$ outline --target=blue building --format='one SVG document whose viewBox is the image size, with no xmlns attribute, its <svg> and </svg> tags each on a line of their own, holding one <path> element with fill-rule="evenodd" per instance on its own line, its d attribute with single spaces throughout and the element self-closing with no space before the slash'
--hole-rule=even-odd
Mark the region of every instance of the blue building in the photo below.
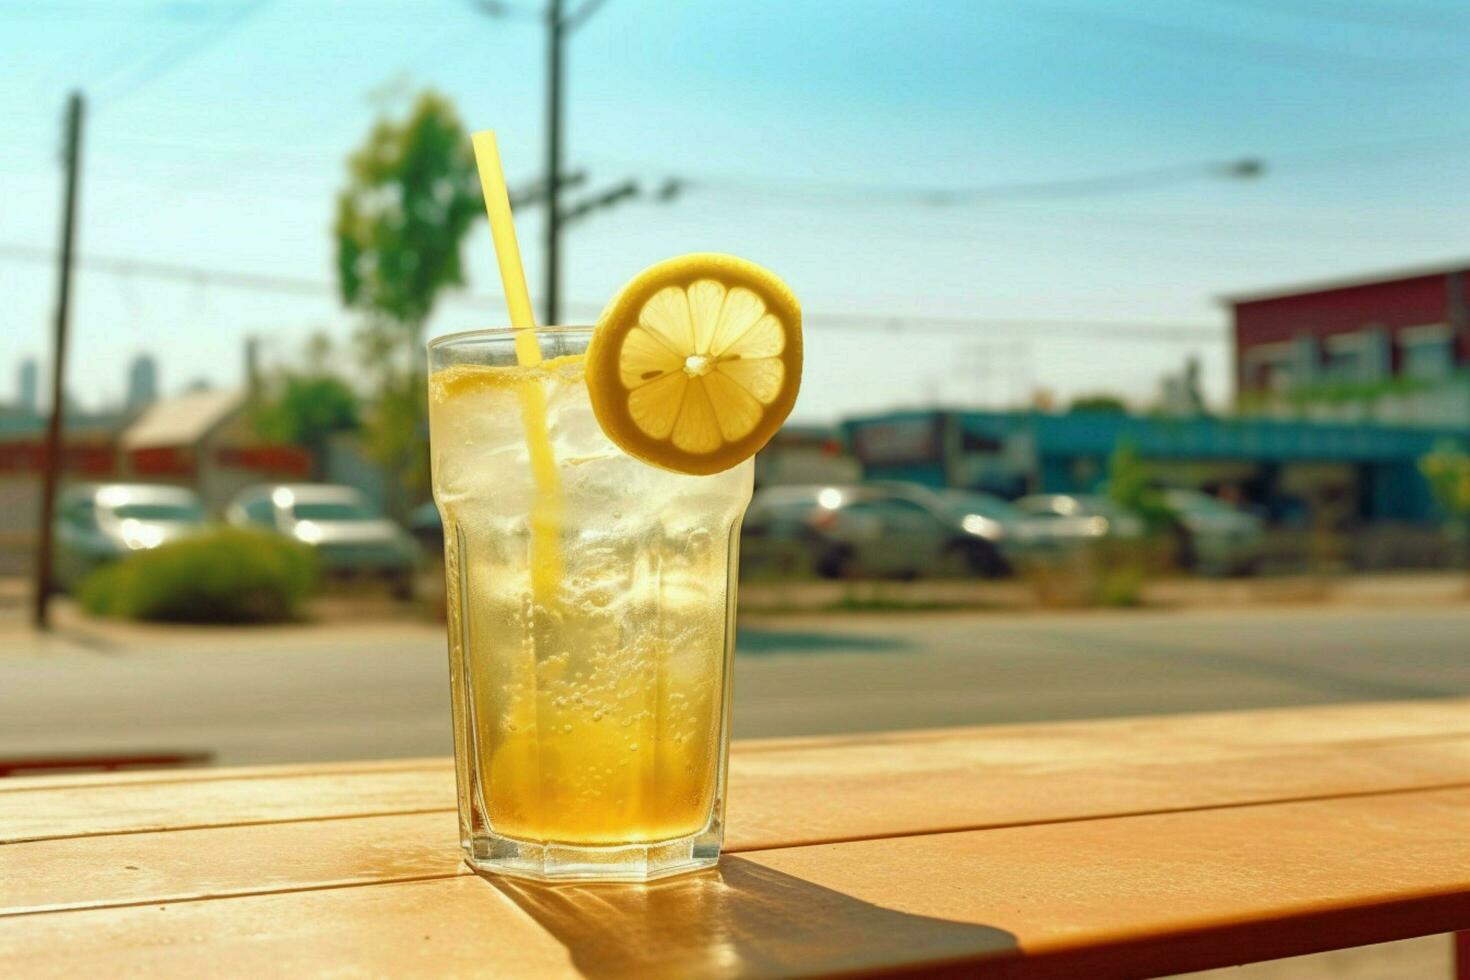
<svg viewBox="0 0 1470 980">
<path fill-rule="evenodd" d="M 1409 428 L 1262 419 L 1160 418 L 1101 413 L 984 412 L 929 409 L 847 420 L 843 432 L 867 479 L 903 479 L 931 485 L 982 489 L 1012 497 L 1031 492 L 1092 492 L 1106 482 L 1109 456 L 1121 444 L 1131 444 L 1159 484 L 1217 491 L 1229 487 L 1265 514 L 1285 522 L 1299 518 L 1321 500 L 1336 500 L 1359 520 L 1425 522 L 1435 519 L 1434 501 L 1418 469 L 1418 460 L 1443 439 L 1465 444 L 1467 434 L 1461 429 Z"/>
</svg>

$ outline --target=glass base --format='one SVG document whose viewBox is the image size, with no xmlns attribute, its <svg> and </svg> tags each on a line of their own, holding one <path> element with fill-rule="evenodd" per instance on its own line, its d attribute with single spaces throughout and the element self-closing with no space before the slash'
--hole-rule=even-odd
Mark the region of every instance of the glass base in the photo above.
<svg viewBox="0 0 1470 980">
<path fill-rule="evenodd" d="M 615 846 L 585 846 L 520 841 L 498 836 L 475 837 L 465 849 L 465 861 L 478 872 L 544 881 L 575 881 L 643 882 L 712 867 L 719 861 L 720 845 L 719 834 L 703 832 L 691 836 L 664 842 Z"/>
</svg>

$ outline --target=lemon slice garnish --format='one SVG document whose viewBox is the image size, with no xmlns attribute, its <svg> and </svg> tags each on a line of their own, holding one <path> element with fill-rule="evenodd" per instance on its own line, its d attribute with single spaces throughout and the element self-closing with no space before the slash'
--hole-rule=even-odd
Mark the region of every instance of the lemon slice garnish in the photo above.
<svg viewBox="0 0 1470 980">
<path fill-rule="evenodd" d="M 733 256 L 697 253 L 652 265 L 626 285 L 604 310 L 587 351 L 587 381 L 594 413 L 607 436 L 628 454 L 662 468 L 694 475 L 723 471 L 754 455 L 774 434 L 793 408 L 800 382 L 802 349 L 800 305 L 787 286 L 766 269 Z"/>
</svg>

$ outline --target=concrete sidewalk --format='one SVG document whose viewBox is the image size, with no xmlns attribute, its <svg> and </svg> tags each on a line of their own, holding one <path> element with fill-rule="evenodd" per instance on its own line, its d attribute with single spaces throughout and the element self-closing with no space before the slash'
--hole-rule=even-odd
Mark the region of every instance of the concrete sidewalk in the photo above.
<svg viewBox="0 0 1470 980">
<path fill-rule="evenodd" d="M 1356 607 L 1426 606 L 1470 603 L 1470 572 L 1407 572 L 1403 573 L 1264 577 L 1225 579 L 1174 577 L 1153 579 L 1144 584 L 1142 605 L 1153 608 L 1199 608 L 1329 604 Z M 1038 610 L 1065 614 L 1066 608 L 1043 606 L 1031 585 L 1022 579 L 999 580 L 926 580 L 911 582 L 872 581 L 858 582 L 829 581 L 747 582 L 740 585 L 741 611 L 767 613 L 874 609 L 878 610 L 927 609 L 948 607 L 1013 611 Z"/>
<path fill-rule="evenodd" d="M 1157 578 L 1144 584 L 1142 606 L 1152 609 L 1238 609 L 1254 607 L 1339 606 L 1346 608 L 1425 607 L 1470 604 L 1470 573 L 1452 571 L 1208 579 L 1191 577 Z M 813 613 L 955 609 L 1072 614 L 1080 609 L 1043 605 L 1029 582 L 1016 579 L 997 580 L 846 581 L 806 580 L 783 582 L 753 581 L 740 584 L 740 610 L 745 614 Z M 377 594 L 359 596 L 332 594 L 314 599 L 307 623 L 254 627 L 254 636 L 305 635 L 330 627 L 339 637 L 361 629 L 381 635 L 381 630 L 443 623 L 431 613 L 432 603 L 403 604 Z M 140 624 L 96 619 L 83 615 L 69 598 L 59 596 L 53 603 L 57 636 L 83 643 L 125 643 L 128 637 L 168 638 L 169 643 L 211 638 L 227 627 Z M 7 637 L 29 636 L 30 584 L 23 578 L 0 577 L 0 654 L 6 651 Z"/>
</svg>

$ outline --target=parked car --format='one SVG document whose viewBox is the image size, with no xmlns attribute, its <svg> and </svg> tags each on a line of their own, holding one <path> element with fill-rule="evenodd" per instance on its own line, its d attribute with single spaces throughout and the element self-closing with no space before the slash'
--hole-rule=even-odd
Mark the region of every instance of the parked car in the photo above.
<svg viewBox="0 0 1470 980">
<path fill-rule="evenodd" d="M 56 583 L 70 590 L 96 568 L 135 551 L 146 550 L 196 531 L 205 524 L 205 512 L 197 494 L 186 488 L 152 484 L 112 483 L 79 485 L 68 488 L 58 497 L 54 529 L 56 544 Z"/>
<path fill-rule="evenodd" d="M 1171 512 L 1179 549 L 1179 559 L 1181 566 L 1202 574 L 1215 575 L 1250 574 L 1259 566 L 1264 550 L 1264 525 L 1259 517 L 1239 510 L 1218 498 L 1196 490 L 1173 489 L 1164 491 L 1164 502 Z"/>
<path fill-rule="evenodd" d="M 405 531 L 374 508 L 360 492 L 351 487 L 327 484 L 277 484 L 254 486 L 240 492 L 228 507 L 225 518 L 233 525 L 271 530 L 294 538 L 314 549 L 324 574 L 336 577 L 373 576 L 386 580 L 397 597 L 411 598 L 420 549 Z"/>
<path fill-rule="evenodd" d="M 845 550 L 840 541 L 828 534 L 832 521 L 825 517 L 821 500 L 840 504 L 844 488 L 837 486 L 784 485 L 756 490 L 742 522 L 740 552 L 740 571 L 742 576 L 781 575 L 811 570 L 829 576 L 841 571 Z"/>
<path fill-rule="evenodd" d="M 1013 503 L 993 494 L 961 489 L 946 489 L 936 492 L 961 530 L 982 539 L 993 548 L 993 558 L 982 558 L 987 562 L 980 570 L 1000 575 L 1053 550 L 1052 522 L 1028 514 Z"/>
<path fill-rule="evenodd" d="M 902 504 L 890 509 L 884 505 L 893 498 L 883 490 L 855 485 L 776 486 L 756 492 L 743 523 L 742 562 L 749 572 L 771 566 L 788 568 L 803 563 L 826 578 L 879 577 L 914 577 L 936 559 L 941 538 L 938 522 Z"/>
<path fill-rule="evenodd" d="M 989 577 L 1009 575 L 1030 545 L 1029 525 L 1037 522 L 1028 518 L 1007 501 L 993 494 L 960 488 L 936 488 L 900 481 L 873 481 L 868 485 L 884 488 L 897 496 L 917 502 L 949 524 L 948 571 L 961 571 Z"/>
<path fill-rule="evenodd" d="M 444 547 L 444 530 L 441 516 L 436 505 L 432 500 L 412 509 L 409 515 L 408 524 L 409 533 L 420 546 L 424 554 L 437 558 L 442 556 Z"/>
<path fill-rule="evenodd" d="M 973 520 L 964 528 L 963 519 L 933 490 L 906 484 L 777 486 L 758 491 L 746 515 L 742 545 L 742 564 L 754 571 L 775 567 L 788 569 L 803 562 L 825 577 L 888 577 L 911 578 L 927 574 L 964 571 L 986 574 L 1002 573 L 1008 566 L 989 534 L 995 529 Z"/>
<path fill-rule="evenodd" d="M 1039 494 L 1022 497 L 1015 505 L 1024 515 L 1044 523 L 1032 523 L 1027 529 L 1040 540 L 1061 548 L 1099 539 L 1138 540 L 1144 536 L 1145 527 L 1143 520 L 1106 497 L 1098 495 Z"/>
</svg>

